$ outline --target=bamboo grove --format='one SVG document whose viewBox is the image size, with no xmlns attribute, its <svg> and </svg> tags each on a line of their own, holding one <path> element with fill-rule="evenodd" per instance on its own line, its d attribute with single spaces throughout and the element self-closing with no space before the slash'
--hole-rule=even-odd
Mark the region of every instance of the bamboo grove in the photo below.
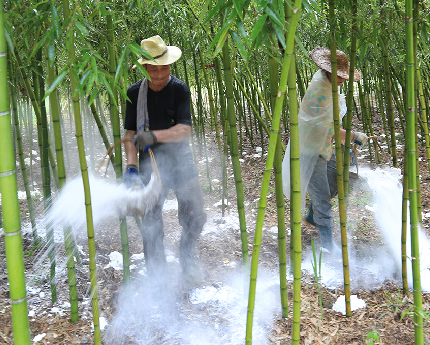
<svg viewBox="0 0 430 345">
<path fill-rule="evenodd" d="M 374 126 L 383 126 L 385 144 L 393 167 L 399 167 L 398 146 L 404 144 L 403 181 L 403 237 L 403 277 L 406 277 L 406 218 L 408 203 L 412 241 L 413 293 L 415 305 L 415 344 L 423 344 L 421 283 L 417 230 L 421 222 L 421 201 L 417 152 L 424 147 L 428 166 L 430 161 L 429 115 L 430 73 L 429 8 L 424 0 L 322 1 L 303 0 L 269 1 L 228 0 L 197 2 L 190 0 L 170 2 L 128 0 L 121 2 L 106 2 L 82 0 L 23 1 L 3 1 L 0 19 L 0 64 L 2 92 L 0 103 L 0 188 L 2 199 L 1 225 L 4 229 L 15 344 L 30 344 L 16 179 L 17 172 L 21 174 L 25 186 L 35 246 L 46 240 L 50 253 L 52 300 L 56 299 L 55 266 L 52 228 L 47 224 L 47 239 L 40 238 L 36 229 L 31 193 L 32 170 L 42 169 L 44 206 L 49 209 L 50 195 L 64 186 L 70 166 L 67 147 L 62 140 L 66 126 L 74 130 L 85 193 L 88 239 L 90 254 L 91 289 L 95 344 L 101 344 L 100 336 L 96 270 L 96 254 L 89 183 L 86 156 L 92 149 L 86 146 L 85 133 L 89 116 L 98 124 L 92 132 L 101 137 L 107 149 L 120 139 L 128 85 L 144 76 L 144 71 L 137 62 L 137 57 L 147 54 L 138 46 L 142 38 L 158 34 L 169 43 L 180 46 L 186 58 L 173 66 L 172 73 L 187 82 L 193 93 L 192 115 L 193 119 L 194 155 L 204 157 L 205 128 L 211 128 L 215 133 L 222 164 L 223 203 L 227 204 L 229 194 L 236 193 L 244 271 L 250 270 L 246 344 L 252 344 L 252 329 L 259 256 L 269 183 L 273 177 L 277 197 L 280 283 L 283 318 L 292 317 L 292 343 L 300 344 L 301 224 L 297 113 L 300 100 L 315 69 L 308 52 L 318 46 L 346 51 L 352 66 L 362 71 L 362 79 L 355 88 L 350 82 L 343 90 L 347 95 L 348 111 L 344 125 L 349 139 L 352 117 L 357 117 L 367 135 L 374 136 Z M 240 158 L 244 137 L 267 153 L 255 229 L 246 224 Z M 339 203 L 347 316 L 352 315 L 349 303 L 349 277 L 345 211 L 348 195 L 347 165 L 338 159 Z M 69 228 L 65 227 L 65 234 L 72 323 L 79 319 L 74 266 L 80 257 Z M 285 203 L 280 172 L 287 137 L 292 139 L 291 201 Z M 24 148 L 30 152 L 37 148 L 41 154 L 40 166 L 31 165 L 27 168 L 23 160 L 22 137 L 31 138 L 35 132 L 38 147 Z M 127 221 L 121 218 L 121 239 L 124 261 L 124 283 L 129 280 Z M 121 145 L 113 151 L 112 162 L 118 179 L 122 177 Z M 367 145 L 373 162 L 382 163 L 384 154 L 373 140 Z M 227 190 L 227 159 L 232 161 L 236 189 L 232 191 Z M 293 301 L 287 299 L 287 269 L 293 273 Z M 334 113 L 337 157 L 341 157 L 338 116 Z M 287 249 L 286 228 L 291 228 L 290 245 Z M 344 161 L 349 162 L 350 149 L 346 145 Z M 285 207 L 290 207 L 290 219 L 285 219 Z M 403 130 L 396 137 L 395 123 Z M 404 294 L 410 291 L 404 278 Z M 248 251 L 249 241 L 253 241 L 252 253 Z M 15 151 L 19 163 L 15 167 Z"/>
</svg>

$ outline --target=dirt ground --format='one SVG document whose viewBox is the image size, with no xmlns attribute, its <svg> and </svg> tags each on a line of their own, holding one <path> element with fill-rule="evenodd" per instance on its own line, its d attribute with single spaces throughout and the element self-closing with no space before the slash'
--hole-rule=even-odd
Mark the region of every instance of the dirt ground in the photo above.
<svg viewBox="0 0 430 345">
<path fill-rule="evenodd" d="M 318 287 L 312 274 L 304 272 L 302 284 L 301 344 L 368 344 L 372 339 L 374 344 L 414 344 L 413 297 L 411 292 L 404 297 L 398 281 L 386 281 L 381 285 L 363 288 L 358 284 L 353 284 L 353 294 L 366 301 L 366 307 L 353 312 L 349 318 L 331 309 L 337 298 L 343 294 L 342 288 L 333 289 L 322 286 L 322 311 L 319 305 Z M 41 264 L 40 253 L 32 247 L 31 234 L 26 231 L 23 235 L 24 255 L 27 274 L 27 283 L 32 292 L 28 298 L 29 310 L 36 310 L 30 316 L 30 327 L 33 341 L 40 334 L 46 334 L 36 344 L 93 344 L 91 305 L 83 303 L 88 299 L 89 289 L 88 261 L 84 260 L 82 266 L 76 266 L 80 304 L 80 321 L 71 324 L 68 312 L 55 312 L 53 308 L 67 310 L 68 292 L 66 275 L 57 274 L 58 301 L 52 304 L 49 297 L 48 274 L 45 264 Z M 202 285 L 214 284 L 232 271 L 240 270 L 241 254 L 240 234 L 235 228 L 223 232 L 224 238 L 215 240 L 209 236 L 201 238 L 198 245 L 198 257 L 204 273 Z M 110 253 L 114 251 L 122 252 L 119 232 L 111 234 L 96 234 L 98 288 L 100 310 L 109 323 L 117 311 L 117 297 L 122 288 L 122 272 L 108 266 Z M 244 138 L 242 149 L 247 155 L 241 155 L 248 233 L 248 248 L 251 255 L 256 212 L 261 189 L 260 185 L 266 159 Z M 202 163 L 198 164 L 201 183 L 205 198 L 205 204 L 209 217 L 221 213 L 221 207 L 216 205 L 221 199 L 220 179 L 221 175 L 219 157 L 215 138 L 211 130 L 206 130 L 206 148 L 200 152 L 196 147 L 197 161 L 205 162 L 205 156 L 209 157 L 209 169 Z M 270 183 L 259 265 L 274 272 L 278 270 L 278 245 L 276 236 L 271 236 L 269 230 L 277 225 L 274 185 L 274 181 Z M 358 251 L 366 252 L 370 248 L 383 248 L 383 240 L 373 218 L 363 214 L 362 207 L 351 206 L 349 213 L 361 224 L 361 231 L 348 239 Z M 13 339 L 4 247 L 4 235 L 0 237 L 0 344 L 13 344 Z M 276 312 L 267 330 L 267 344 L 291 344 L 293 282 L 288 281 L 289 317 L 284 319 Z M 165 214 L 165 244 L 168 251 L 176 255 L 179 241 L 176 211 Z M 421 195 L 424 214 L 430 212 L 429 194 L 430 178 L 422 146 L 420 152 Z M 142 240 L 136 226 L 129 221 L 129 236 L 130 254 L 142 253 Z M 228 191 L 230 206 L 226 213 L 235 214 L 236 200 L 232 167 L 229 161 L 228 172 Z M 312 236 L 318 245 L 318 230 L 303 224 L 302 233 L 303 251 L 309 250 Z M 423 310 L 427 313 L 424 322 L 425 343 L 430 344 L 429 330 L 430 293 L 423 293 Z M 28 224 L 29 220 L 26 200 L 21 200 L 22 224 Z M 35 207 L 39 218 L 43 213 L 43 202 L 35 196 Z M 107 326 L 102 333 L 102 342 L 108 345 L 112 343 Z M 40 174 L 34 169 L 35 188 L 41 189 Z M 78 237 L 78 244 L 82 246 L 82 252 L 87 253 L 86 239 Z M 184 301 L 189 297 L 189 290 L 178 285 Z M 159 342 L 155 340 L 150 344 L 180 344 L 160 338 Z M 122 340 L 121 344 L 140 345 L 130 337 Z M 430 218 L 426 218 L 423 223 L 428 236 Z M 57 254 L 64 259 L 63 248 L 58 243 Z M 334 230 L 335 241 L 340 242 L 339 230 Z M 21 174 L 18 174 L 19 190 L 23 190 Z M 76 146 L 71 135 L 70 152 Z M 374 127 L 381 128 L 383 124 L 375 120 Z M 289 214 L 288 207 L 285 212 L 288 228 Z M 350 277 L 356 283 L 363 277 Z M 224 220 L 219 218 L 220 227 Z M 228 265 L 234 262 L 240 265 Z M 38 262 L 38 269 L 33 268 Z"/>
</svg>

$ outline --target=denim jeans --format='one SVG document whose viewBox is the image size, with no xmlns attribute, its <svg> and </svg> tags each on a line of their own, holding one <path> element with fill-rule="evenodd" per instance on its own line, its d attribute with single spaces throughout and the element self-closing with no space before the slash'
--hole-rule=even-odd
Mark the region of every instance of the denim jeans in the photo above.
<svg viewBox="0 0 430 345">
<path fill-rule="evenodd" d="M 334 216 L 331 210 L 332 204 L 331 200 L 337 193 L 336 157 L 335 157 L 334 153 L 329 161 L 325 160 L 323 157 L 319 156 L 310 179 L 308 186 L 308 192 L 311 200 L 313 211 L 313 219 L 317 226 L 333 227 L 333 220 Z"/>
</svg>

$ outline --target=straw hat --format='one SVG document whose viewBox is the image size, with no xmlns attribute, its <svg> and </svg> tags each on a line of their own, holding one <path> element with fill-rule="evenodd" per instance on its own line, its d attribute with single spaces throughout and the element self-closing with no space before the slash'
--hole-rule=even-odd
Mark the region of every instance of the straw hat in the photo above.
<svg viewBox="0 0 430 345">
<path fill-rule="evenodd" d="M 176 61 L 181 57 L 182 53 L 179 47 L 173 46 L 167 46 L 159 35 L 151 37 L 141 41 L 141 48 L 145 50 L 148 54 L 154 58 L 155 62 L 144 57 L 141 58 L 137 61 L 141 64 L 162 65 L 169 65 Z"/>
<path fill-rule="evenodd" d="M 319 47 L 312 49 L 311 55 L 312 59 L 316 64 L 320 68 L 331 73 L 332 70 L 331 65 L 331 50 L 326 48 Z M 349 80 L 349 74 L 350 64 L 348 60 L 347 55 L 342 51 L 336 49 L 337 61 L 337 75 L 344 79 Z M 359 81 L 361 78 L 360 72 L 356 69 L 354 69 L 354 81 Z"/>
</svg>

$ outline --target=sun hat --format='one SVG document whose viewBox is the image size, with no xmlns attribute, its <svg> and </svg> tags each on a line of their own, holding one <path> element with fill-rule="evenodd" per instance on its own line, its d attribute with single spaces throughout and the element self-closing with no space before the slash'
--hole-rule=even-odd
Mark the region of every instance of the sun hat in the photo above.
<svg viewBox="0 0 430 345">
<path fill-rule="evenodd" d="M 162 65 L 169 65 L 178 60 L 182 56 L 182 52 L 179 47 L 173 46 L 167 46 L 163 40 L 159 35 L 156 35 L 141 41 L 141 48 L 145 50 L 149 55 L 153 57 L 155 61 L 142 57 L 137 61 L 141 64 Z"/>
<path fill-rule="evenodd" d="M 331 50 L 326 48 L 319 47 L 312 49 L 311 55 L 312 59 L 318 67 L 326 71 L 331 73 L 332 69 L 331 64 Z M 348 60 L 347 55 L 342 51 L 336 49 L 337 61 L 337 75 L 344 79 L 349 80 L 349 74 L 350 64 Z M 360 72 L 355 68 L 354 71 L 354 81 L 359 81 L 361 78 Z"/>
</svg>

